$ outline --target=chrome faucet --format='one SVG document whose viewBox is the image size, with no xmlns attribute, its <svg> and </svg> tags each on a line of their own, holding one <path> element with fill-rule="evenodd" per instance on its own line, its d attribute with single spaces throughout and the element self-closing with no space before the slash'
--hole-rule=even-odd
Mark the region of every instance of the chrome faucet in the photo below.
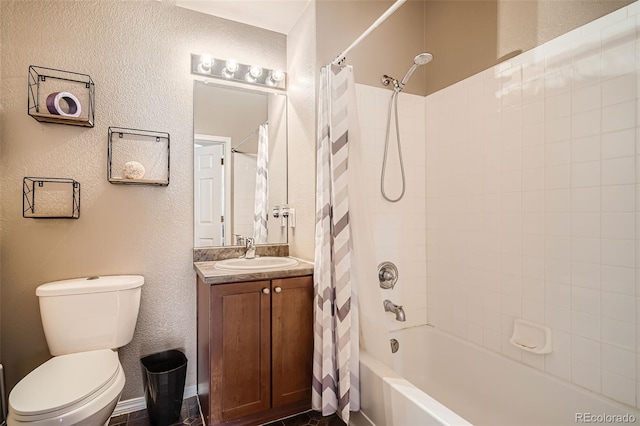
<svg viewBox="0 0 640 426">
<path fill-rule="evenodd" d="M 256 250 L 254 240 L 253 238 L 248 237 L 247 239 L 246 237 L 245 249 L 246 249 L 244 257 L 246 259 L 253 259 L 257 256 L 255 254 Z"/>
<path fill-rule="evenodd" d="M 406 321 L 405 313 L 402 306 L 401 305 L 397 305 L 393 303 L 388 299 L 386 299 L 383 303 L 384 308 L 385 312 L 391 312 L 395 314 L 396 316 L 396 320 L 404 322 L 405 321 Z"/>
</svg>

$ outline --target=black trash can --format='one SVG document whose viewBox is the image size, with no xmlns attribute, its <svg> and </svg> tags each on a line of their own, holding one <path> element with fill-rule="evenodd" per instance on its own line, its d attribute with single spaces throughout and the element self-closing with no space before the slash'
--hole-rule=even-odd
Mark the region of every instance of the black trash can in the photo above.
<svg viewBox="0 0 640 426">
<path fill-rule="evenodd" d="M 187 357 L 180 351 L 174 349 L 146 356 L 140 360 L 141 364 L 148 416 L 152 423 L 157 426 L 166 426 L 172 424 L 179 420 L 183 398 L 187 364 Z"/>
</svg>

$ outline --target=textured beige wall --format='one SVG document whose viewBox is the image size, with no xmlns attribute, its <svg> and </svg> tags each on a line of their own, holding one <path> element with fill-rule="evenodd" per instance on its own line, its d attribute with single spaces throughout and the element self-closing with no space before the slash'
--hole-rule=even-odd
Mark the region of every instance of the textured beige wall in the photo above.
<svg viewBox="0 0 640 426">
<path fill-rule="evenodd" d="M 636 0 L 552 0 L 541 1 L 525 0 L 518 1 L 506 0 L 498 0 L 497 9 L 498 14 L 497 49 L 498 58 L 516 51 L 527 51 L 543 43 L 594 20 L 631 3 Z"/>
<path fill-rule="evenodd" d="M 462 1 L 425 1 L 424 21 L 426 30 L 424 34 L 426 50 L 434 54 L 434 60 L 426 66 L 426 87 L 425 94 L 433 92 L 450 85 L 480 71 L 495 65 L 497 56 L 497 38 L 496 34 L 497 22 L 497 1 L 460 0 Z"/>
<path fill-rule="evenodd" d="M 425 48 L 434 54 L 435 60 L 426 67 L 426 94 L 432 93 L 466 78 L 518 54 L 533 48 L 569 31 L 631 3 L 633 0 L 465 0 L 458 1 L 438 0 L 428 0 L 424 2 Z"/>
<path fill-rule="evenodd" d="M 305 10 L 299 21 L 290 32 L 287 39 L 287 60 L 289 67 L 288 83 L 289 159 L 289 182 L 288 187 L 289 204 L 296 209 L 297 219 L 297 226 L 289 232 L 290 255 L 309 260 L 314 259 L 315 223 L 315 152 L 316 66 L 315 54 L 316 48 L 316 5 L 312 2 Z"/>
<path fill-rule="evenodd" d="M 193 78 L 190 74 L 190 54 L 207 52 L 219 58 L 235 57 L 241 63 L 257 61 L 269 68 L 286 68 L 286 39 L 283 35 L 186 10 L 158 1 L 123 2 L 119 1 L 4 1 L 0 2 L 2 53 L 0 160 L 2 271 L 2 358 L 10 387 L 49 356 L 41 326 L 35 288 L 46 281 L 99 274 L 138 273 L 146 277 L 138 323 L 132 343 L 119 350 L 127 379 L 123 399 L 142 396 L 139 357 L 169 348 L 183 348 L 189 360 L 187 387 L 195 384 L 196 353 L 195 348 L 195 275 L 192 268 L 193 226 L 192 190 L 193 156 L 192 94 Z M 30 64 L 88 73 L 96 82 L 96 116 L 94 129 L 39 123 L 27 115 L 27 71 Z M 164 131 L 171 133 L 171 184 L 167 187 L 109 185 L 106 179 L 106 138 L 109 125 Z M 81 183 L 81 215 L 79 220 L 38 220 L 21 218 L 23 176 L 73 177 Z M 71 30 L 60 23 L 73 23 Z"/>
</svg>

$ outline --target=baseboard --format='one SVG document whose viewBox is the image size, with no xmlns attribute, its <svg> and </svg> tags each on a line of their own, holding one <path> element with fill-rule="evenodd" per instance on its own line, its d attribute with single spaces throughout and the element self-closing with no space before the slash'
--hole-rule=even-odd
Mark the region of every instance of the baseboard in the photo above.
<svg viewBox="0 0 640 426">
<path fill-rule="evenodd" d="M 352 412 L 350 413 L 350 417 L 349 426 L 376 426 L 368 417 L 368 416 L 361 411 L 357 411 L 359 412 Z"/>
<path fill-rule="evenodd" d="M 113 417 L 129 413 L 146 409 L 146 403 L 144 397 L 135 398 L 123 401 L 119 401 L 111 417 Z"/>
<path fill-rule="evenodd" d="M 112 415 L 112 416 L 116 416 L 125 414 L 146 409 L 146 402 L 144 397 L 140 397 L 122 401 L 123 400 L 119 401 Z M 185 387 L 184 394 L 183 398 L 186 399 L 197 395 L 197 388 L 194 384 L 194 386 Z"/>
</svg>

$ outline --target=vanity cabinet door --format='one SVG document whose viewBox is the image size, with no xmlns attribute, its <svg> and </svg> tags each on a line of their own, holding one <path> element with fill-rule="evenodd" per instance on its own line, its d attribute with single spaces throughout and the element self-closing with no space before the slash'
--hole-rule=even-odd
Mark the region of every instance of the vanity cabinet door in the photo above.
<svg viewBox="0 0 640 426">
<path fill-rule="evenodd" d="M 210 390 L 211 400 L 210 423 L 215 424 L 255 414 L 269 409 L 271 405 L 270 392 L 270 369 L 271 365 L 270 346 L 271 298 L 270 281 L 251 282 L 217 285 L 211 286 L 210 324 L 211 330 L 211 351 Z"/>
<path fill-rule="evenodd" d="M 280 279 L 271 280 L 272 293 L 272 403 L 274 408 L 299 403 L 305 403 L 310 404 L 311 398 L 313 351 L 313 280 L 311 276 Z"/>
</svg>

